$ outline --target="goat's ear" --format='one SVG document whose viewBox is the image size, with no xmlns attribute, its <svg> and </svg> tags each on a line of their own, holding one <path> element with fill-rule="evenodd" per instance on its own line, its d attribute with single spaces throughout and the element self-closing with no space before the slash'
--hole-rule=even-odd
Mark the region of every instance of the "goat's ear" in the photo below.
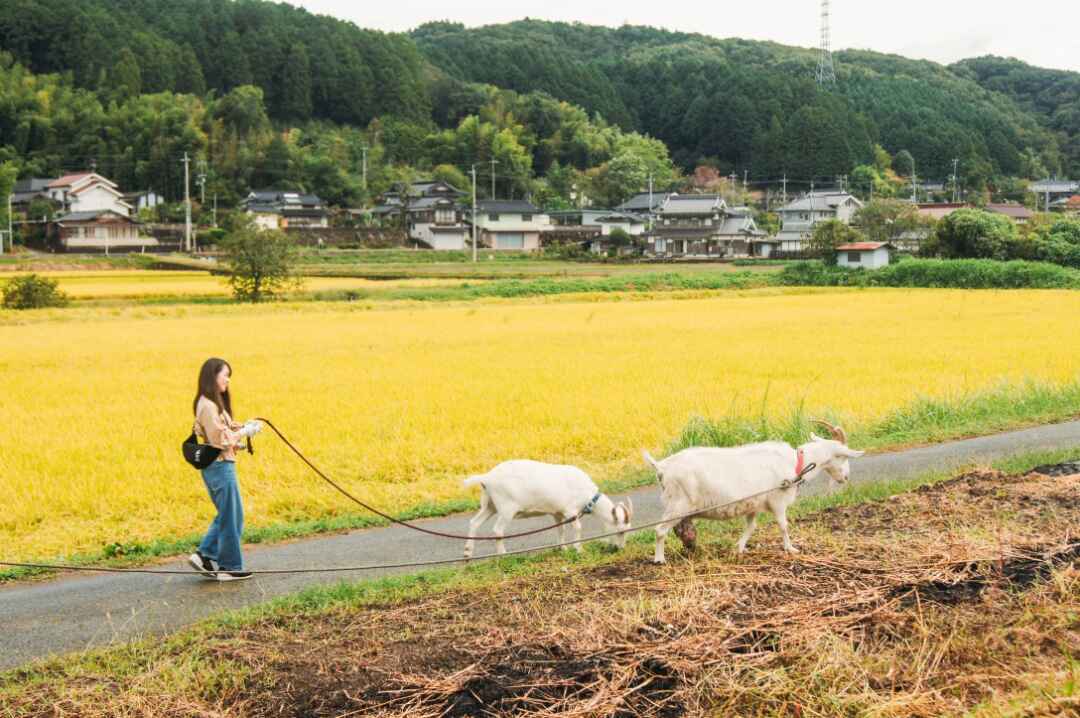
<svg viewBox="0 0 1080 718">
<path fill-rule="evenodd" d="M 633 513 L 633 508 L 632 499 L 629 497 L 627 497 L 626 502 L 626 508 L 627 520 L 628 524 L 631 521 Z"/>
<path fill-rule="evenodd" d="M 846 458 L 852 459 L 861 457 L 865 455 L 865 451 L 857 451 L 849 448 L 845 446 L 841 451 L 840 455 Z"/>
<path fill-rule="evenodd" d="M 612 514 L 612 521 L 616 524 L 620 523 L 619 522 L 618 512 L 619 506 L 618 504 L 612 506 L 611 512 Z"/>
<path fill-rule="evenodd" d="M 811 432 L 810 437 L 812 442 L 817 442 L 824 441 L 824 439 L 813 432 Z"/>
</svg>

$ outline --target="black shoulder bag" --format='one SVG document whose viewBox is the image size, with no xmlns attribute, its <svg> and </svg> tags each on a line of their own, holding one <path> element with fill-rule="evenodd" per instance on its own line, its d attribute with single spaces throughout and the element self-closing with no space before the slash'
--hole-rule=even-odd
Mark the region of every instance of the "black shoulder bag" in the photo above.
<svg viewBox="0 0 1080 718">
<path fill-rule="evenodd" d="M 223 449 L 207 444 L 200 444 L 196 434 L 193 430 L 190 436 L 182 443 L 182 452 L 185 460 L 194 468 L 200 470 L 206 469 L 210 466 L 217 460 Z"/>
</svg>

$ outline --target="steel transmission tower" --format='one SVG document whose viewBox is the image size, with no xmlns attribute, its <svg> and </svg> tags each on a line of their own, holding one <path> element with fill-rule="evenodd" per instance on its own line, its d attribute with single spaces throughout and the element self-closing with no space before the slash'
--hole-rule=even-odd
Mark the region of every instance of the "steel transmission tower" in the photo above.
<svg viewBox="0 0 1080 718">
<path fill-rule="evenodd" d="M 836 83 L 836 78 L 831 47 L 830 12 L 830 0 L 821 0 L 821 38 L 820 55 L 816 78 L 818 84 L 822 86 Z"/>
</svg>

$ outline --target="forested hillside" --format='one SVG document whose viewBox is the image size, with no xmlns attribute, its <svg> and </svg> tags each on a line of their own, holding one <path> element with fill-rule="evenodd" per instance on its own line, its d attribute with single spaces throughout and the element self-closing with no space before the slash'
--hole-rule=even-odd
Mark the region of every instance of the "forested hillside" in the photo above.
<svg viewBox="0 0 1080 718">
<path fill-rule="evenodd" d="M 6 0 L 0 15 L 0 46 L 35 73 L 70 72 L 77 87 L 96 90 L 121 99 L 144 93 L 171 91 L 201 95 L 210 89 L 221 95 L 241 85 L 256 85 L 263 91 L 270 116 L 294 121 L 318 118 L 363 126 L 376 116 L 388 114 L 424 120 L 431 114 L 422 61 L 413 42 L 404 36 L 371 31 L 325 16 L 316 16 L 289 5 L 249 0 Z"/>
<path fill-rule="evenodd" d="M 0 14 L 0 161 L 15 162 L 19 176 L 48 176 L 94 165 L 128 189 L 154 189 L 173 199 L 182 195 L 180 156 L 191 154 L 210 191 L 230 203 L 254 187 L 273 185 L 311 190 L 340 205 L 364 202 L 397 181 L 431 173 L 463 185 L 473 163 L 479 167 L 482 193 L 490 192 L 490 160 L 495 159 L 497 195 L 526 196 L 558 205 L 585 194 L 598 203 L 615 204 L 653 177 L 659 188 L 703 162 L 722 175 L 747 172 L 755 180 L 789 177 L 794 183 L 851 173 L 854 187 L 873 185 L 892 170 L 909 174 L 912 155 L 919 177 L 943 180 L 959 158 L 962 184 L 969 188 L 1023 186 L 1004 178 L 1037 178 L 1049 173 L 1080 175 L 1080 114 L 1077 73 L 1058 73 L 989 57 L 948 67 L 865 51 L 837 53 L 839 84 L 825 92 L 812 81 L 816 55 L 812 50 L 629 26 L 616 29 L 530 20 L 475 29 L 447 23 L 426 24 L 409 35 L 385 34 L 264 0 L 9 0 Z M 369 170 L 365 189 L 361 167 L 366 146 Z"/>
<path fill-rule="evenodd" d="M 1057 137 L 1011 100 L 934 63 L 862 51 L 837 53 L 838 84 L 833 92 L 819 92 L 813 80 L 816 52 L 769 43 L 719 39 L 640 27 L 607 28 L 529 20 L 469 30 L 457 24 L 437 23 L 422 26 L 412 34 L 429 61 L 457 77 L 524 91 L 543 90 L 574 101 L 627 127 L 664 139 L 678 163 L 689 166 L 703 157 L 719 161 L 724 170 L 746 168 L 756 177 L 832 175 L 849 171 L 854 164 L 870 162 L 875 141 L 894 154 L 905 149 L 912 153 L 923 176 L 944 178 L 953 158 L 960 158 L 967 184 L 978 184 L 996 175 L 1029 175 L 1035 164 L 1059 170 L 1080 163 L 1080 152 L 1064 157 Z"/>
<path fill-rule="evenodd" d="M 1035 67 L 1015 59 L 987 56 L 963 61 L 950 66 L 956 74 L 974 80 L 986 89 L 1003 94 L 1013 99 L 1023 108 L 1033 113 L 1044 125 L 1058 134 L 1068 162 L 1064 169 L 1066 174 L 1073 177 L 1080 177 L 1080 73 Z"/>
</svg>

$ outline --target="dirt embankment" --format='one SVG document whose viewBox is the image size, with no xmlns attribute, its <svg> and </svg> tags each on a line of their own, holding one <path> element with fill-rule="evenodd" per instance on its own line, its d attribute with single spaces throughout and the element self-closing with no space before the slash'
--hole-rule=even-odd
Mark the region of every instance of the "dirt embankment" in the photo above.
<svg viewBox="0 0 1080 718">
<path fill-rule="evenodd" d="M 123 698 L 139 679 L 120 679 L 107 690 L 112 710 L 156 703 L 162 715 L 325 716 L 479 716 L 502 715 L 641 716 L 724 715 L 757 716 L 936 716 L 960 713 L 985 702 L 990 715 L 1009 700 L 1021 700 L 1020 715 L 1078 715 L 1080 703 L 1063 688 L 1080 677 L 1068 657 L 1080 656 L 1080 467 L 1072 465 L 1017 477 L 978 472 L 880 502 L 827 510 L 795 523 L 792 530 L 804 553 L 792 558 L 778 551 L 775 525 L 759 532 L 747 557 L 731 557 L 732 535 L 702 532 L 699 550 L 689 558 L 673 550 L 669 566 L 652 566 L 639 546 L 636 554 L 580 573 L 572 569 L 409 603 L 309 617 L 275 617 L 237 631 L 223 631 L 201 647 L 214 661 L 242 667 L 244 679 L 204 691 L 206 695 Z M 77 707 L 103 686 L 59 681 L 40 702 L 24 706 L 30 715 L 58 715 L 57 706 Z"/>
</svg>

